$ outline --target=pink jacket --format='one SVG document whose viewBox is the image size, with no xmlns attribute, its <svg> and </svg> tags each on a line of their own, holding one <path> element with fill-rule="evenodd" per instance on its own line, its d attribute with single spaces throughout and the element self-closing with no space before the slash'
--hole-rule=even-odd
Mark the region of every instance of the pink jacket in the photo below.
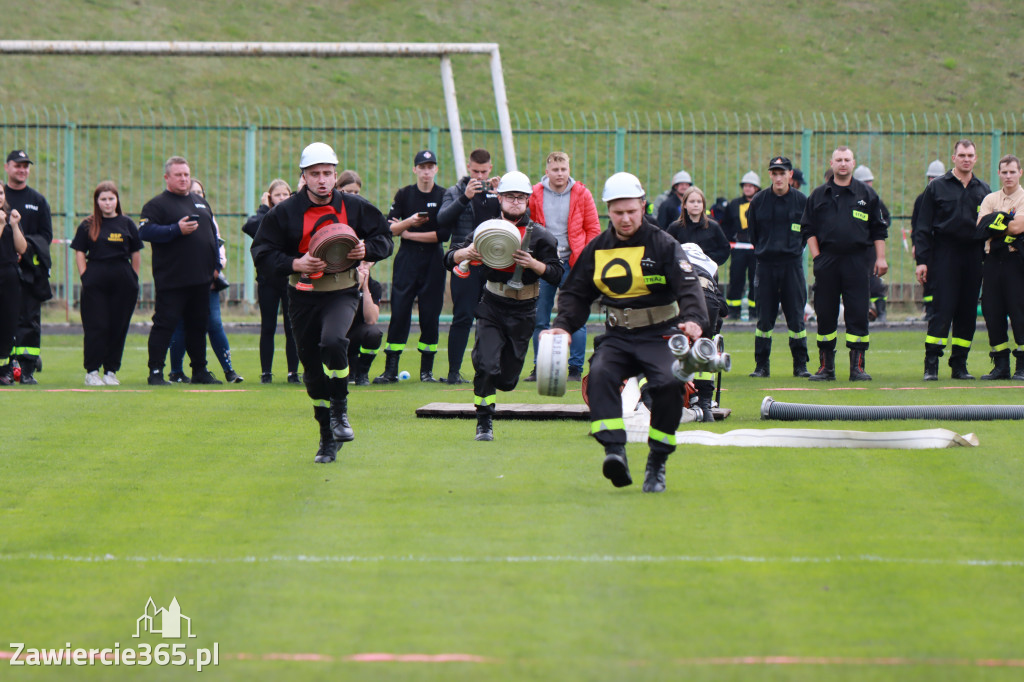
<svg viewBox="0 0 1024 682">
<path fill-rule="evenodd" d="M 591 193 L 581 181 L 575 181 L 570 191 L 570 203 L 568 221 L 568 239 L 571 251 L 570 260 L 570 267 L 574 264 L 585 246 L 601 232 L 601 227 L 594 199 Z M 530 219 L 541 225 L 545 224 L 543 209 L 544 188 L 542 183 L 537 183 L 534 187 L 529 202 Z"/>
</svg>

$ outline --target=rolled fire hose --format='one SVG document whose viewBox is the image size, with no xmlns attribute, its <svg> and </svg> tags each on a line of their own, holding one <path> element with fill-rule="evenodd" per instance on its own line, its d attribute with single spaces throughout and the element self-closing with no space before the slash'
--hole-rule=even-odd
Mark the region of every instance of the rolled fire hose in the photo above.
<svg viewBox="0 0 1024 682">
<path fill-rule="evenodd" d="M 778 402 L 769 396 L 763 400 L 761 407 L 761 420 L 796 421 L 870 421 L 920 419 L 956 421 L 1024 420 L 1024 406 L 1018 405 L 933 405 L 911 406 L 836 406 Z"/>
<path fill-rule="evenodd" d="M 567 380 L 570 336 L 565 334 L 540 334 L 537 353 L 537 387 L 539 395 L 560 397 L 565 394 Z"/>
</svg>

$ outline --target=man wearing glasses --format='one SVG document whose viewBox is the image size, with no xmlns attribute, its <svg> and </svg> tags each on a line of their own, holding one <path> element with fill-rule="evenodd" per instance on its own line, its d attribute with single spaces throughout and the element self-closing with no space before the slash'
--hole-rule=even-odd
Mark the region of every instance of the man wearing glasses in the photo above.
<svg viewBox="0 0 1024 682">
<path fill-rule="evenodd" d="M 529 198 L 533 190 L 529 179 L 523 172 L 513 171 L 502 177 L 497 189 L 502 219 L 515 225 L 522 240 L 528 228 L 532 230 L 528 250 L 515 250 L 513 266 L 497 270 L 481 262 L 470 267 L 478 268 L 486 283 L 482 297 L 475 310 L 477 322 L 476 338 L 471 356 L 475 372 L 474 391 L 477 420 L 475 441 L 493 441 L 493 419 L 496 409 L 496 390 L 511 391 L 517 385 L 534 330 L 540 279 L 557 288 L 561 280 L 563 270 L 557 251 L 557 241 L 548 231 L 530 220 L 527 210 Z M 466 241 L 451 248 L 445 256 L 445 268 L 452 270 L 464 261 L 477 262 L 483 260 L 470 235 Z M 521 289 L 507 286 L 515 274 L 518 265 L 521 269 Z"/>
</svg>

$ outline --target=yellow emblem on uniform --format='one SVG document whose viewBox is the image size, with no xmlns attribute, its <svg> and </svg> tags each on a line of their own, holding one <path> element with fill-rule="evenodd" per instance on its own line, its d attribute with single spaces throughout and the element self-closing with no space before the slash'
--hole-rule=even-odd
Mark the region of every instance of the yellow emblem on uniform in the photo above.
<svg viewBox="0 0 1024 682">
<path fill-rule="evenodd" d="M 594 280 L 595 286 L 604 294 L 612 298 L 630 298 L 642 296 L 651 293 L 645 282 L 641 262 L 645 250 L 643 246 L 596 250 L 594 256 L 595 261 Z"/>
<path fill-rule="evenodd" d="M 120 243 L 124 241 L 122 233 L 113 232 L 108 235 L 108 242 L 116 242 Z"/>
<path fill-rule="evenodd" d="M 749 209 L 750 203 L 748 202 L 740 205 L 739 210 L 740 225 L 742 230 L 748 230 L 748 225 L 747 214 Z"/>
</svg>

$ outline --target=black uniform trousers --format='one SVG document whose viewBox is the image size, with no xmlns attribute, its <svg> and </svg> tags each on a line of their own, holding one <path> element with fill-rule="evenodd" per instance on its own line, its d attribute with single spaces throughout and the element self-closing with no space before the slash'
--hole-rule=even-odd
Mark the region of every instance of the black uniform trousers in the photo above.
<svg viewBox="0 0 1024 682">
<path fill-rule="evenodd" d="M 933 286 L 933 297 L 934 314 L 928 325 L 925 345 L 926 355 L 941 357 L 952 326 L 952 339 L 951 358 L 966 358 L 976 329 L 978 297 L 982 278 L 984 242 L 966 242 L 937 238 L 934 243 L 927 275 Z"/>
<path fill-rule="evenodd" d="M 817 319 L 817 345 L 819 349 L 832 351 L 836 350 L 840 297 L 845 308 L 846 344 L 850 350 L 866 350 L 869 345 L 868 312 L 869 304 L 869 276 L 864 264 L 866 256 L 863 251 L 852 253 L 833 253 L 822 251 L 812 264 L 815 280 L 815 311 Z"/>
<path fill-rule="evenodd" d="M 82 281 L 80 305 L 83 330 L 84 367 L 87 372 L 98 371 L 101 367 L 107 372 L 116 372 L 120 369 L 126 337 L 137 301 L 139 289 L 138 277 L 134 272 L 129 261 L 124 259 L 89 260 Z"/>
<path fill-rule="evenodd" d="M 259 345 L 261 372 L 265 374 L 272 372 L 278 314 L 279 308 L 283 317 L 283 324 L 285 339 L 286 366 L 289 373 L 297 372 L 299 363 L 289 316 L 288 286 L 286 277 L 277 277 L 267 278 L 260 276 L 257 280 L 258 301 L 261 318 L 261 328 Z"/>
<path fill-rule="evenodd" d="M 157 288 L 155 296 L 153 323 L 148 340 L 149 370 L 163 370 L 171 339 L 179 321 L 184 322 L 185 346 L 193 373 L 206 369 L 206 335 L 209 318 L 210 298 L 210 281 L 185 287 L 165 288 Z"/>
<path fill-rule="evenodd" d="M 651 421 L 648 441 L 651 451 L 667 455 L 675 450 L 675 434 L 680 422 L 683 406 L 683 387 L 671 372 L 674 357 L 668 349 L 667 338 L 679 331 L 672 324 L 663 324 L 633 331 L 610 330 L 595 339 L 587 388 L 591 418 L 591 433 L 603 446 L 626 444 L 627 437 L 623 417 L 621 391 L 624 380 L 643 373 L 647 380 L 646 389 L 652 399 Z"/>
<path fill-rule="evenodd" d="M 476 308 L 477 326 L 476 338 L 471 356 L 475 372 L 473 384 L 477 414 L 494 414 L 496 410 L 495 401 L 497 390 L 512 391 L 517 385 L 531 341 L 536 319 L 536 298 L 519 301 L 485 293 Z"/>
<path fill-rule="evenodd" d="M 19 314 L 15 334 L 15 346 L 13 352 L 24 372 L 30 374 L 41 367 L 40 357 L 41 337 L 41 302 L 32 295 L 32 289 L 19 282 L 21 288 Z"/>
<path fill-rule="evenodd" d="M 485 282 L 481 269 L 475 266 L 470 268 L 468 277 L 462 278 L 453 274 L 450 278 L 450 288 L 453 306 L 452 320 L 449 331 L 448 348 L 449 374 L 458 372 L 461 368 L 470 333 L 475 319 L 474 313 L 481 298 Z"/>
<path fill-rule="evenodd" d="M 439 319 L 444 300 L 445 270 L 443 264 L 443 253 L 440 244 L 420 244 L 413 242 L 402 243 L 394 261 L 391 295 L 391 319 L 388 327 L 386 351 L 402 351 L 409 336 L 413 304 L 418 298 L 420 336 L 418 349 L 422 352 L 436 353 L 439 336 Z"/>
<path fill-rule="evenodd" d="M 359 290 L 356 285 L 344 290 L 321 292 L 301 292 L 289 286 L 291 323 L 297 346 L 297 351 L 303 367 L 303 378 L 307 393 L 313 401 L 344 400 L 348 393 L 347 377 L 349 373 L 348 354 L 349 341 L 348 334 L 356 315 L 359 302 Z"/>
<path fill-rule="evenodd" d="M 749 286 L 748 304 L 752 307 L 756 307 L 757 303 L 756 281 L 755 277 L 757 263 L 754 249 L 740 249 L 732 248 L 729 273 L 729 282 L 726 295 L 726 301 L 731 315 L 738 316 L 742 303 L 744 289 Z"/>
<path fill-rule="evenodd" d="M 993 353 L 1009 351 L 1009 343 L 1007 317 L 1013 331 L 1014 339 L 1018 348 L 1024 347 L 1024 253 L 1012 253 L 1004 248 L 986 255 L 983 268 L 982 309 L 987 328 L 989 341 Z"/>
<path fill-rule="evenodd" d="M 357 357 L 360 353 L 375 354 L 380 349 L 383 338 L 383 331 L 376 325 L 366 324 L 360 311 L 357 310 L 351 327 L 348 333 L 349 343 L 347 353 L 349 366 L 354 365 Z"/>
<path fill-rule="evenodd" d="M 756 326 L 754 350 L 756 358 L 769 359 L 772 343 L 772 336 L 780 304 L 786 320 L 789 336 L 789 346 L 794 360 L 806 362 L 808 358 L 804 314 L 807 297 L 806 281 L 804 277 L 802 255 L 786 261 L 774 261 L 758 260 L 756 268 L 756 283 L 758 320 Z"/>
<path fill-rule="evenodd" d="M 8 364 L 12 356 L 21 302 L 22 290 L 17 266 L 13 264 L 0 264 L 0 292 L 4 292 L 0 296 L 0 366 Z"/>
</svg>

